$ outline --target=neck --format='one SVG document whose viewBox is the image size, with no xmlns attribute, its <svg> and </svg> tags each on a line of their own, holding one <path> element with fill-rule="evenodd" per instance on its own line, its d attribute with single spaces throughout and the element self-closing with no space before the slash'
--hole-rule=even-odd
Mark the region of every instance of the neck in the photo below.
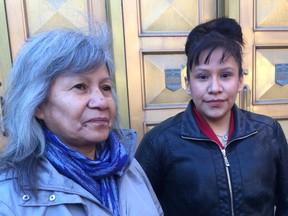
<svg viewBox="0 0 288 216">
<path fill-rule="evenodd" d="M 205 119 L 215 134 L 222 136 L 226 135 L 228 133 L 230 124 L 231 111 L 229 111 L 223 118 L 215 120 L 216 119 L 211 120 L 209 119 Z"/>
</svg>

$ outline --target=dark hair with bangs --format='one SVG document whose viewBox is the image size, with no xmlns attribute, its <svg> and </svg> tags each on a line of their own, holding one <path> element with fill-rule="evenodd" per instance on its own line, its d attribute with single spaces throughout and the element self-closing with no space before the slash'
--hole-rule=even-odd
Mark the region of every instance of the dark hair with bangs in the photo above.
<svg viewBox="0 0 288 216">
<path fill-rule="evenodd" d="M 239 76 L 242 75 L 242 48 L 244 44 L 242 35 L 242 31 L 240 25 L 233 19 L 222 17 L 199 25 L 192 30 L 188 36 L 187 41 L 185 47 L 185 52 L 187 56 L 187 80 L 189 81 L 190 77 L 189 74 L 194 66 L 199 64 L 199 60 L 200 56 L 203 51 L 208 51 L 207 55 L 204 62 L 205 64 L 209 62 L 211 54 L 218 48 L 224 48 L 223 54 L 220 60 L 221 63 L 229 56 L 233 57 L 237 63 L 239 67 Z"/>
</svg>

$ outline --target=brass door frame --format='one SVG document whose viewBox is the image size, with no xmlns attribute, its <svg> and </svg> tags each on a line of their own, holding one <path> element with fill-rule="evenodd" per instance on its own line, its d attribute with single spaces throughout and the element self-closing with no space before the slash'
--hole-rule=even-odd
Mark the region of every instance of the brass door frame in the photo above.
<svg viewBox="0 0 288 216">
<path fill-rule="evenodd" d="M 127 80 L 125 50 L 124 28 L 123 21 L 122 0 L 109 0 L 106 2 L 107 14 L 107 18 L 109 23 L 111 27 L 113 38 L 113 54 L 115 66 L 115 74 L 116 90 L 118 98 L 119 108 L 118 106 L 119 111 L 121 126 L 125 128 L 130 128 L 129 106 L 128 101 L 128 87 Z"/>
<path fill-rule="evenodd" d="M 2 1 L 0 3 L 0 33 L 1 31 L 0 38 L 0 51 L 1 55 L 0 62 L 0 80 L 1 84 L 0 85 L 0 150 L 2 149 L 4 144 L 6 140 L 4 136 L 3 137 L 4 129 L 2 125 L 1 127 L 1 122 L 3 117 L 2 114 L 3 91 L 5 87 L 6 83 L 6 80 L 8 72 L 11 66 L 11 59 L 9 42 L 8 31 L 6 16 L 5 3 L 6 2 Z"/>
<path fill-rule="evenodd" d="M 2 84 L 1 86 L 0 84 L 0 96 L 3 95 L 3 86 L 5 86 L 5 82 L 6 80 L 7 74 L 11 66 L 11 59 L 9 42 L 8 29 L 6 17 L 5 3 L 6 2 L 2 1 L 0 3 L 0 33 L 1 31 L 0 38 L 0 51 L 1 55 L 0 62 L 0 80 Z"/>
</svg>

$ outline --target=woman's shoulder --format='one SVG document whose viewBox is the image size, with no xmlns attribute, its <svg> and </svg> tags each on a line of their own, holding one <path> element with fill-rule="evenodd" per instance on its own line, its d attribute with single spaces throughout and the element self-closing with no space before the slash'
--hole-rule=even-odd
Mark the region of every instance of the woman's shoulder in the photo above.
<svg viewBox="0 0 288 216">
<path fill-rule="evenodd" d="M 2 193 L 5 189 L 5 191 L 11 190 L 13 188 L 15 180 L 16 180 L 16 176 L 14 175 L 12 170 L 7 170 L 9 171 L 1 171 L 0 174 L 0 194 L 4 194 Z M 0 196 L 0 200 L 1 198 L 3 196 Z"/>
<path fill-rule="evenodd" d="M 15 188 L 15 183 L 16 179 L 11 172 L 1 172 L 0 177 L 0 215 L 14 215 L 14 207 L 18 205 L 21 201 L 21 197 L 20 196 L 17 192 Z"/>
<path fill-rule="evenodd" d="M 123 174 L 123 178 L 126 178 L 130 180 L 128 181 L 140 181 L 138 180 L 145 181 L 146 179 L 146 175 L 144 171 L 141 166 L 135 158 L 133 157 L 124 175 Z"/>
<path fill-rule="evenodd" d="M 121 182 L 125 184 L 119 184 L 125 187 L 130 184 L 133 188 L 136 185 L 140 193 L 142 189 L 146 190 L 148 189 L 149 191 L 153 189 L 152 188 L 148 178 L 146 175 L 146 174 L 141 166 L 138 161 L 134 158 L 133 158 L 128 168 L 125 173 L 122 177 Z M 126 183 L 129 182 L 128 184 Z"/>
<path fill-rule="evenodd" d="M 258 124 L 262 124 L 266 125 L 270 127 L 274 127 L 277 122 L 276 120 L 269 116 L 252 112 L 250 111 L 239 109 L 241 113 L 242 116 L 241 119 L 244 119 L 242 118 L 244 116 L 247 120 L 252 122 L 253 125 L 253 123 Z"/>
<path fill-rule="evenodd" d="M 151 185 L 144 171 L 140 165 L 134 157 L 127 171 L 120 181 L 119 187 L 121 203 L 129 203 L 129 212 L 135 212 L 130 215 L 163 215 L 163 211 Z"/>
</svg>

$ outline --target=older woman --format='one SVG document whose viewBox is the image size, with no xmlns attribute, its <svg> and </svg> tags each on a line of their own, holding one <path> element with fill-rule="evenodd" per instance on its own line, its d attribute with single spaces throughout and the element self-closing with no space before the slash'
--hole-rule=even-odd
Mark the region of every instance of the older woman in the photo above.
<svg viewBox="0 0 288 216">
<path fill-rule="evenodd" d="M 1 171 L 0 180 L 0 215 L 129 215 L 133 216 L 137 215 L 154 216 L 163 214 L 161 208 L 149 182 L 143 171 L 134 158 L 136 139 L 136 133 L 132 130 L 120 130 L 118 124 L 116 100 L 113 84 L 113 64 L 109 50 L 109 31 L 103 25 L 98 30 L 87 34 L 77 31 L 61 29 L 44 32 L 30 38 L 21 50 L 14 64 L 9 78 L 7 91 L 5 97 L 4 125 L 9 135 L 9 141 L 0 156 L 0 167 Z"/>
</svg>

